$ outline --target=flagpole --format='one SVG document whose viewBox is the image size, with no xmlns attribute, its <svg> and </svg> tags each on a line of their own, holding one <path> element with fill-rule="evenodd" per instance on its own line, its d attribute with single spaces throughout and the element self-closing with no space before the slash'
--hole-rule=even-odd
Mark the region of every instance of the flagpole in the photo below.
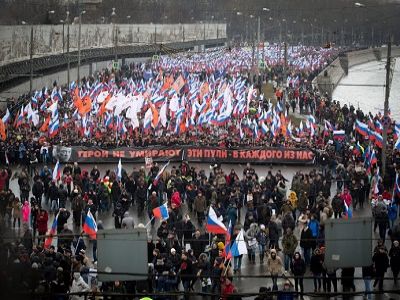
<svg viewBox="0 0 400 300">
<path fill-rule="evenodd" d="M 145 226 L 146 229 L 147 227 L 150 223 L 151 223 L 154 218 L 154 216 L 152 216 L 152 217 Z"/>
<path fill-rule="evenodd" d="M 231 258 L 229 258 L 228 261 L 228 263 L 226 267 L 225 266 L 225 270 L 223 276 L 227 276 L 226 275 L 228 268 L 229 265 L 231 261 Z M 225 265 L 225 262 L 224 263 Z"/>
<path fill-rule="evenodd" d="M 81 241 L 81 236 L 79 236 L 76 246 L 74 251 L 74 255 L 76 255 L 76 251 L 77 251 L 79 244 L 80 239 Z"/>
</svg>

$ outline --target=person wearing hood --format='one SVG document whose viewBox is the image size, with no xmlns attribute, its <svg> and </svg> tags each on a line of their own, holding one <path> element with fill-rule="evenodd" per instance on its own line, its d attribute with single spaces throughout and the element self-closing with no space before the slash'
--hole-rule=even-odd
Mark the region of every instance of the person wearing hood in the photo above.
<svg viewBox="0 0 400 300">
<path fill-rule="evenodd" d="M 257 239 L 257 235 L 259 230 L 257 223 L 252 223 L 249 228 L 245 233 L 245 238 L 248 251 L 249 262 L 255 264 L 255 253 L 258 247 Z"/>
<path fill-rule="evenodd" d="M 300 292 L 302 293 L 304 292 L 303 279 L 304 275 L 306 271 L 306 265 L 304 260 L 301 256 L 300 252 L 295 252 L 295 253 L 292 260 L 290 268 L 294 276 L 295 282 L 295 291 L 298 292 L 300 286 Z"/>
<path fill-rule="evenodd" d="M 70 293 L 75 293 L 77 294 L 72 295 L 70 299 L 73 300 L 82 300 L 86 297 L 82 296 L 81 297 L 78 293 L 89 292 L 90 290 L 89 286 L 88 285 L 84 280 L 78 271 L 73 274 L 73 279 L 71 288 L 70 289 Z"/>
<path fill-rule="evenodd" d="M 128 211 L 127 210 L 124 214 L 124 218 L 122 219 L 121 226 L 124 229 L 134 229 L 134 220 L 132 216 L 131 217 Z"/>
<path fill-rule="evenodd" d="M 278 290 L 277 280 L 279 275 L 282 273 L 282 262 L 275 249 L 271 249 L 270 251 L 270 255 L 267 261 L 267 269 L 271 276 L 271 277 L 273 284 L 273 290 L 276 291 Z"/>
</svg>

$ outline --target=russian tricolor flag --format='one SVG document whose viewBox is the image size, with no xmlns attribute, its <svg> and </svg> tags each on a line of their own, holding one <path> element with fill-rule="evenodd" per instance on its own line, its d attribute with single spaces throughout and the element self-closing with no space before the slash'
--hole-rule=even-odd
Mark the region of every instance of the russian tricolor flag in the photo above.
<svg viewBox="0 0 400 300">
<path fill-rule="evenodd" d="M 336 140 L 341 141 L 345 139 L 346 138 L 345 131 L 343 130 L 334 130 L 333 133 L 333 139 Z"/>
<path fill-rule="evenodd" d="M 156 176 L 153 182 L 153 185 L 156 186 L 158 182 L 158 181 L 169 164 L 170 162 L 169 160 L 160 170 Z"/>
<path fill-rule="evenodd" d="M 400 150 L 400 136 L 399 136 L 395 144 L 394 145 L 394 149 Z"/>
<path fill-rule="evenodd" d="M 400 124 L 398 124 L 396 123 L 394 127 L 394 135 L 395 139 L 396 139 L 400 138 Z"/>
<path fill-rule="evenodd" d="M 229 251 L 227 255 L 227 259 L 231 259 L 230 258 L 239 256 L 248 253 L 246 243 L 244 237 L 244 233 L 242 228 L 235 240 L 230 247 Z"/>
<path fill-rule="evenodd" d="M 21 108 L 20 112 L 16 120 L 15 124 L 15 128 L 18 128 L 22 123 L 24 118 L 23 109 L 24 108 Z"/>
<path fill-rule="evenodd" d="M 375 123 L 375 129 L 378 133 L 382 134 L 383 130 L 383 126 L 379 120 L 376 120 Z"/>
<path fill-rule="evenodd" d="M 374 142 L 377 147 L 382 148 L 383 146 L 383 138 L 378 132 L 374 132 L 372 133 L 374 137 Z"/>
<path fill-rule="evenodd" d="M 398 172 L 396 175 L 395 182 L 394 191 L 394 195 L 398 195 L 396 196 L 400 197 L 400 182 L 399 182 L 400 180 Z"/>
<path fill-rule="evenodd" d="M 56 136 L 58 132 L 59 128 L 59 119 L 57 118 L 54 120 L 53 120 L 49 127 L 49 134 L 50 138 L 52 138 Z"/>
<path fill-rule="evenodd" d="M 226 234 L 227 230 L 226 226 L 225 226 L 221 220 L 219 220 L 213 208 L 210 206 L 209 212 L 208 214 L 206 228 L 209 233 L 220 234 Z"/>
<path fill-rule="evenodd" d="M 347 204 L 345 200 L 344 202 L 343 200 L 345 209 L 344 216 L 344 218 L 347 219 L 351 219 L 352 217 L 352 211 Z"/>
<path fill-rule="evenodd" d="M 162 205 L 153 209 L 153 216 L 156 218 L 164 220 L 168 219 L 169 217 L 167 202 Z"/>
<path fill-rule="evenodd" d="M 370 162 L 369 165 L 372 166 L 378 162 L 376 155 L 374 150 L 372 150 L 369 161 Z"/>
<path fill-rule="evenodd" d="M 58 214 L 57 214 L 53 222 L 49 232 L 48 233 L 46 239 L 45 238 L 44 248 L 47 249 L 51 246 L 53 239 L 54 236 L 56 235 L 57 231 L 58 218 Z"/>
<path fill-rule="evenodd" d="M 358 120 L 356 120 L 355 126 L 355 130 L 361 135 L 365 137 L 365 136 L 369 136 L 369 129 L 367 124 L 363 123 Z"/>
<path fill-rule="evenodd" d="M 10 113 L 8 108 L 7 107 L 6 113 L 2 118 L 3 123 L 6 124 L 8 121 L 10 117 Z"/>
<path fill-rule="evenodd" d="M 264 135 L 266 135 L 268 133 L 269 129 L 267 125 L 263 122 L 261 124 L 261 130 Z"/>
<path fill-rule="evenodd" d="M 90 239 L 96 239 L 97 231 L 97 225 L 95 220 L 92 214 L 89 209 L 85 219 L 85 222 L 83 226 L 83 231 L 87 234 L 89 235 Z"/>
<path fill-rule="evenodd" d="M 52 178 L 54 181 L 58 181 L 60 179 L 61 175 L 61 167 L 59 162 L 58 160 L 55 166 L 53 171 Z"/>
</svg>

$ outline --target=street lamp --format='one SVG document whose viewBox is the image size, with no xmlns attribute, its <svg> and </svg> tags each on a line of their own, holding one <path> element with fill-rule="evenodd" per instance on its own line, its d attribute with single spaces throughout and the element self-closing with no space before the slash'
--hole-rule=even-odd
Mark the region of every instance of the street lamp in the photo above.
<svg viewBox="0 0 400 300">
<path fill-rule="evenodd" d="M 63 54 L 65 50 L 65 39 L 64 36 L 65 38 L 64 24 L 65 26 L 64 22 L 65 24 L 64 20 L 59 20 L 59 23 L 62 24 L 62 40 Z"/>
<path fill-rule="evenodd" d="M 114 48 L 115 62 L 119 61 L 118 60 L 117 53 L 118 35 L 118 29 L 116 25 L 116 19 L 117 15 L 115 9 L 116 11 L 116 8 L 112 8 L 112 12 L 110 16 L 111 22 L 113 24 L 114 40 Z"/>
<path fill-rule="evenodd" d="M 77 77 L 77 82 L 78 86 L 80 82 L 80 73 L 81 55 L 81 31 L 82 15 L 83 15 L 87 12 L 84 10 L 79 13 L 79 20 L 78 37 L 78 60 Z"/>
<path fill-rule="evenodd" d="M 33 45 L 33 25 L 31 25 L 30 28 L 30 93 L 32 92 L 33 84 Z M 21 24 L 24 25 L 28 25 L 28 23 L 24 21 L 22 21 Z"/>
<path fill-rule="evenodd" d="M 70 40 L 69 25 L 70 21 L 69 18 L 70 12 L 68 11 L 66 11 L 66 17 L 65 22 L 67 25 L 67 79 L 68 85 L 70 82 L 70 64 L 69 47 L 69 38 Z"/>
</svg>

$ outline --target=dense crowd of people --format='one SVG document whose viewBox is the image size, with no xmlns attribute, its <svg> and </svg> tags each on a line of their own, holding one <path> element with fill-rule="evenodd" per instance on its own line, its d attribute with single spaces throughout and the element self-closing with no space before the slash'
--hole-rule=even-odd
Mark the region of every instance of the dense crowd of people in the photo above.
<svg viewBox="0 0 400 300">
<path fill-rule="evenodd" d="M 314 70 L 292 66 L 287 86 L 276 86 L 276 106 L 259 95 L 264 80 L 277 80 L 283 76 L 281 64 L 277 64 L 254 78 L 247 77 L 244 87 L 232 88 L 233 105 L 239 104 L 243 93 L 246 104 L 244 114 L 239 113 L 223 125 L 203 126 L 201 130 L 188 130 L 182 134 L 158 135 L 167 129 L 155 126 L 147 131 L 143 125 L 117 140 L 106 131 L 102 134 L 79 132 L 74 126 L 84 119 L 85 115 L 62 127 L 54 137 L 25 121 L 19 126 L 7 126 L 7 140 L 1 144 L 2 158 L 8 164 L 0 172 L 0 211 L 4 232 L 16 230 L 17 241 L 2 244 L 1 280 L 10 291 L 46 295 L 51 299 L 67 299 L 70 292 L 72 299 L 84 299 L 79 293 L 87 292 L 136 293 L 149 294 L 182 290 L 186 292 L 196 291 L 210 294 L 214 299 L 236 299 L 235 277 L 241 275 L 243 255 L 233 255 L 231 259 L 226 250 L 227 235 L 209 234 L 205 231 L 208 213 L 211 207 L 228 229 L 230 246 L 242 232 L 246 247 L 248 263 L 264 265 L 273 291 L 278 291 L 278 278 L 289 278 L 277 295 L 283 299 L 310 292 L 355 292 L 354 268 L 334 269 L 327 267 L 324 262 L 325 246 L 325 224 L 329 218 L 347 218 L 370 205 L 374 223 L 374 231 L 378 229 L 380 241 L 371 254 L 373 265 L 362 268 L 366 297 L 371 300 L 371 279 L 379 291 L 383 290 L 384 278 L 390 268 L 396 285 L 400 267 L 400 226 L 397 220 L 400 195 L 399 175 L 400 152 L 393 148 L 397 138 L 396 121 L 390 124 L 386 176 L 380 177 L 381 147 L 371 136 L 383 116 L 374 116 L 333 101 L 310 86 Z M 60 177 L 52 166 L 52 147 L 60 143 L 64 145 L 78 144 L 107 146 L 194 143 L 201 145 L 215 144 L 225 147 L 251 145 L 305 146 L 319 151 L 318 166 L 310 172 L 296 172 L 292 178 L 285 178 L 280 171 L 259 173 L 248 163 L 241 174 L 234 167 L 228 174 L 220 164 L 212 165 L 210 173 L 195 168 L 185 161 L 160 173 L 161 167 L 155 162 L 148 171 L 144 167 L 130 171 L 126 165 L 120 176 L 111 170 L 102 173 L 97 166 L 85 171 L 77 162 L 64 164 Z M 144 281 L 112 282 L 99 282 L 96 277 L 97 259 L 97 244 L 95 240 L 87 240 L 81 229 L 89 211 L 93 214 L 99 231 L 104 229 L 103 220 L 112 215 L 115 228 L 123 230 L 146 226 L 133 218 L 133 211 L 142 218 L 151 220 L 148 247 L 149 279 Z M 215 86 L 210 90 L 211 98 L 218 99 L 216 77 L 220 72 L 220 66 L 236 54 L 233 49 L 226 59 L 210 59 L 210 69 L 203 68 L 202 55 L 179 65 L 174 59 L 166 57 L 154 64 L 149 76 L 147 67 L 134 65 L 114 73 L 106 71 L 98 76 L 99 82 L 123 85 L 127 82 L 151 81 L 165 83 L 167 68 L 174 74 L 174 81 L 193 67 L 193 72 L 185 75 L 186 79 L 197 72 L 200 87 L 206 81 Z M 72 119 L 77 93 L 70 91 L 58 99 L 57 114 Z M 269 134 L 253 133 L 255 126 L 253 121 L 246 131 L 242 125 L 244 119 L 261 121 L 270 128 Z M 291 130 L 285 111 L 290 115 L 296 112 L 307 116 L 304 129 L 301 121 L 296 130 Z M 166 201 L 168 205 L 169 218 L 157 224 L 152 211 Z M 354 129 L 356 121 L 368 123 L 371 132 L 365 135 Z M 57 238 L 46 244 L 53 220 L 57 216 Z M 239 84 L 238 77 L 226 73 L 220 83 Z M 271 288 L 261 287 L 259 299 L 268 299 Z M 304 280 L 309 275 L 313 280 L 313 290 L 305 290 Z M 43 121 L 53 117 L 54 111 L 42 110 Z M 88 78 L 82 85 L 94 87 L 95 78 Z M 10 181 L 18 181 L 19 190 L 10 189 Z M 219 115 L 227 109 L 220 100 Z M 39 108 L 46 100 L 36 96 Z M 279 129 L 272 130 L 277 118 L 280 123 Z M 22 172 L 10 166 L 18 162 Z M 272 119 L 260 117 L 270 111 Z M 342 130 L 345 137 L 338 137 L 335 132 Z M 114 295 L 114 300 L 127 298 Z M 337 286 L 341 277 L 342 290 Z M 187 101 L 192 91 L 186 91 Z M 177 120 L 167 119 L 173 125 Z"/>
<path fill-rule="evenodd" d="M 268 68 L 256 74 L 251 71 L 251 55 L 242 49 L 222 50 L 183 57 L 162 56 L 159 61 L 147 64 L 131 64 L 118 71 L 108 70 L 83 79 L 80 89 L 77 92 L 75 83 L 65 87 L 53 86 L 53 90 L 45 88 L 25 97 L 15 104 L 15 99 L 9 99 L 8 112 L 4 111 L 1 115 L 6 115 L 5 130 L 6 138 L 0 146 L 1 152 L 7 151 L 10 163 L 21 158 L 29 160 L 30 155 L 25 155 L 32 151 L 39 157 L 44 149 L 58 144 L 71 145 L 99 146 L 106 148 L 124 145 L 135 146 L 190 144 L 210 145 L 227 147 L 253 145 L 309 145 L 308 140 L 300 136 L 301 140 L 286 138 L 275 122 L 286 109 L 283 98 L 279 106 L 273 106 L 270 99 L 264 96 L 261 87 L 264 82 L 273 80 L 275 87 L 285 79 L 292 88 L 287 95 L 287 104 L 296 101 L 301 113 L 313 113 L 320 104 L 321 98 L 311 87 L 311 79 L 330 61 L 338 54 L 338 50 L 309 47 L 298 47 L 287 54 L 291 72 L 283 79 L 282 57 L 278 59 L 281 48 L 273 47 L 265 52 Z M 274 132 L 262 132 L 262 123 L 270 128 L 274 122 Z M 90 107 L 86 110 L 82 109 L 81 101 L 86 103 L 90 101 Z M 293 126 L 293 136 L 299 136 Z M 283 95 L 282 91 L 277 89 L 278 95 Z M 151 126 L 147 126 L 147 120 L 151 120 Z M 286 124 L 291 120 L 287 117 Z"/>
</svg>

